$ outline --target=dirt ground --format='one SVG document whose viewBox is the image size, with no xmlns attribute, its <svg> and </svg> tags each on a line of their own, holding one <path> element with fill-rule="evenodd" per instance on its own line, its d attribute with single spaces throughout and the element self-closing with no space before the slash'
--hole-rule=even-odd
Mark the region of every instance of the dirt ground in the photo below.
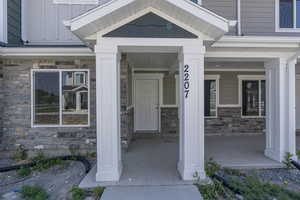
<svg viewBox="0 0 300 200">
<path fill-rule="evenodd" d="M 62 200 L 69 199 L 70 195 L 69 191 L 70 191 L 73 186 L 77 186 L 86 174 L 85 173 L 85 168 L 83 164 L 79 162 L 72 161 L 68 161 L 63 164 L 55 166 L 47 170 L 41 172 L 35 171 L 29 176 L 25 178 L 19 178 L 16 171 L 0 173 L 0 199 L 12 199 L 13 197 L 9 195 L 17 196 L 16 199 L 21 199 L 19 193 L 20 189 L 24 186 L 31 186 L 36 185 L 40 186 L 46 190 L 50 196 L 49 200 Z M 0 163 L 0 167 L 3 167 L 14 162 L 10 160 L 2 160 Z M 4 198 L 8 195 L 9 197 Z"/>
</svg>

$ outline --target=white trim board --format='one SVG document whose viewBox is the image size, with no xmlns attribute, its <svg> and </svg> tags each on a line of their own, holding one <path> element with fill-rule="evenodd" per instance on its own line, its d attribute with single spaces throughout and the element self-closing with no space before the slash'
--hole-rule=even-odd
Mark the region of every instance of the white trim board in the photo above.
<svg viewBox="0 0 300 200">
<path fill-rule="evenodd" d="M 229 31 L 229 27 L 236 24 L 220 16 L 189 0 L 160 0 L 156 1 L 140 0 L 112 0 L 87 12 L 64 23 L 67 26 L 82 40 L 95 40 L 96 38 L 95 32 L 99 37 L 113 30 L 150 12 L 154 13 L 167 20 L 200 37 L 209 40 L 213 40 L 222 36 Z M 173 12 L 181 12 L 185 13 L 187 17 L 180 18 L 170 13 Z M 112 20 L 109 26 L 103 25 L 106 17 L 110 17 Z M 187 25 L 191 17 L 195 18 L 193 26 Z M 172 11 L 169 9 L 172 8 Z"/>
</svg>

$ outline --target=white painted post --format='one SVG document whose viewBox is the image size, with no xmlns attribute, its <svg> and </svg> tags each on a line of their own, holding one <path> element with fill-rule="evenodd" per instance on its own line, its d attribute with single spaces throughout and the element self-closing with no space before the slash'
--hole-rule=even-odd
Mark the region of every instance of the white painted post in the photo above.
<svg viewBox="0 0 300 200">
<path fill-rule="evenodd" d="M 293 159 L 297 160 L 296 149 L 296 77 L 295 66 L 297 62 L 296 58 L 295 60 L 289 61 L 287 65 L 287 73 L 288 79 L 287 77 L 288 91 L 287 90 L 288 94 L 287 93 L 288 101 L 288 105 L 286 110 L 287 112 L 288 120 L 288 124 L 287 135 L 288 133 L 286 146 L 287 147 L 287 151 L 291 153 L 293 155 Z"/>
<path fill-rule="evenodd" d="M 266 123 L 266 144 L 265 155 L 270 158 L 277 161 L 282 162 L 284 159 L 286 153 L 289 152 L 295 155 L 295 109 L 295 62 L 288 63 L 286 59 L 282 58 L 278 58 L 265 63 L 266 75 L 266 96 L 267 100 Z"/>
<path fill-rule="evenodd" d="M 100 44 L 95 45 L 96 61 L 96 75 L 97 109 L 97 168 L 96 181 L 119 181 L 121 175 L 122 169 L 120 145 L 120 110 L 119 93 L 120 63 L 120 57 L 116 46 L 103 46 Z"/>
<path fill-rule="evenodd" d="M 181 55 L 180 64 L 180 123 L 180 160 L 178 164 L 178 168 L 183 180 L 188 180 L 205 179 L 206 177 L 204 167 L 204 59 L 205 47 L 203 47 L 201 40 L 200 44 L 196 44 L 192 46 L 183 46 Z"/>
</svg>

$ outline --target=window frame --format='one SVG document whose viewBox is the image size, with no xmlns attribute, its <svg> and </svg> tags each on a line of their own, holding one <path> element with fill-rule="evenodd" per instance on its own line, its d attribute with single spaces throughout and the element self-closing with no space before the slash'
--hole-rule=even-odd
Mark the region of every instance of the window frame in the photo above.
<svg viewBox="0 0 300 200">
<path fill-rule="evenodd" d="M 79 128 L 90 127 L 90 70 L 88 69 L 31 69 L 31 127 L 34 128 L 57 128 L 72 127 L 76 128 L 77 127 Z M 88 89 L 87 94 L 88 92 L 88 113 L 87 111 L 88 117 L 88 123 L 83 125 L 64 125 L 62 119 L 63 114 L 63 110 L 62 105 L 63 105 L 62 100 L 62 73 L 65 72 L 87 72 L 87 76 L 88 84 L 87 82 Z M 59 120 L 59 124 L 49 124 L 43 125 L 35 124 L 34 121 L 34 117 L 35 111 L 34 106 L 35 106 L 34 79 L 34 73 L 36 72 L 59 72 Z"/>
<path fill-rule="evenodd" d="M 241 118 L 263 118 L 267 117 L 262 115 L 262 110 L 260 104 L 261 106 L 261 96 L 262 98 L 261 91 L 261 81 L 266 81 L 265 75 L 238 75 L 239 89 L 239 105 L 241 109 Z M 242 102 L 243 94 L 243 89 L 242 85 L 243 81 L 259 81 L 258 87 L 259 89 L 259 115 L 255 116 L 247 116 L 243 115 L 243 100 Z"/>
<path fill-rule="evenodd" d="M 216 115 L 214 116 L 205 116 L 205 112 L 204 114 L 204 118 L 207 119 L 214 119 L 218 118 L 218 114 L 219 100 L 219 85 L 220 75 L 215 74 L 213 75 L 205 75 L 204 81 L 207 80 L 216 81 Z"/>
<path fill-rule="evenodd" d="M 299 28 L 295 27 L 297 26 L 297 8 L 296 6 L 297 0 L 292 0 L 293 2 L 293 28 L 281 28 L 280 25 L 280 0 L 275 0 L 275 23 L 276 23 L 275 27 L 275 32 L 300 32 L 300 26 Z"/>
</svg>

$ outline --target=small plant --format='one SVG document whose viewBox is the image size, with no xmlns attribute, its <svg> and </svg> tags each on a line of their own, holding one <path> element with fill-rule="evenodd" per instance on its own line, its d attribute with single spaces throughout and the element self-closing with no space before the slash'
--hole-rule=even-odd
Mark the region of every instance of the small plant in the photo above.
<svg viewBox="0 0 300 200">
<path fill-rule="evenodd" d="M 210 157 L 209 162 L 208 160 L 205 164 L 205 169 L 207 176 L 211 177 L 217 172 L 221 170 L 221 166 L 217 163 L 211 158 Z"/>
<path fill-rule="evenodd" d="M 293 154 L 292 154 L 289 152 L 287 152 L 285 156 L 285 160 L 282 162 L 285 164 L 286 168 L 291 169 L 293 169 L 294 168 L 292 164 L 292 160 Z"/>
<path fill-rule="evenodd" d="M 30 175 L 31 173 L 31 169 L 27 167 L 19 169 L 17 173 L 19 177 L 26 177 Z"/>
<path fill-rule="evenodd" d="M 63 160 L 59 159 L 47 159 L 44 155 L 42 151 L 39 151 L 36 157 L 32 158 L 32 162 L 34 162 L 37 164 L 31 169 L 40 171 L 48 169 L 56 165 L 61 165 L 65 163 Z"/>
<path fill-rule="evenodd" d="M 21 189 L 21 193 L 22 197 L 26 200 L 44 200 L 48 199 L 48 195 L 46 191 L 42 188 L 38 186 L 23 186 Z"/>
<path fill-rule="evenodd" d="M 299 158 L 300 158 L 300 150 L 296 150 L 298 151 L 296 153 Z"/>
<path fill-rule="evenodd" d="M 27 159 L 27 151 L 23 145 L 19 145 L 13 155 L 13 158 L 18 161 L 25 160 Z"/>
<path fill-rule="evenodd" d="M 216 180 L 217 179 L 211 179 L 213 180 L 213 184 L 199 185 L 198 186 L 200 192 L 203 197 L 204 200 L 208 200 L 225 199 L 233 199 L 233 193 L 225 188 L 222 184 L 222 183 Z"/>
<path fill-rule="evenodd" d="M 238 191 L 240 192 L 245 200 L 272 200 L 276 199 L 280 200 L 291 199 L 300 199 L 300 193 L 287 190 L 277 185 L 269 183 L 264 183 L 260 181 L 258 177 L 254 176 L 250 176 L 240 181 L 236 179 L 230 179 L 229 184 Z"/>
<path fill-rule="evenodd" d="M 98 187 L 94 189 L 93 189 L 92 193 L 93 191 L 93 196 L 94 196 L 96 200 L 101 198 L 102 195 L 105 189 L 104 187 Z"/>
<path fill-rule="evenodd" d="M 83 200 L 86 196 L 87 195 L 85 190 L 75 187 L 73 187 L 70 192 L 72 193 L 72 200 Z"/>
<path fill-rule="evenodd" d="M 240 176 L 244 176 L 246 175 L 239 170 L 227 168 L 224 168 L 224 173 L 229 174 L 227 175 Z"/>
</svg>

